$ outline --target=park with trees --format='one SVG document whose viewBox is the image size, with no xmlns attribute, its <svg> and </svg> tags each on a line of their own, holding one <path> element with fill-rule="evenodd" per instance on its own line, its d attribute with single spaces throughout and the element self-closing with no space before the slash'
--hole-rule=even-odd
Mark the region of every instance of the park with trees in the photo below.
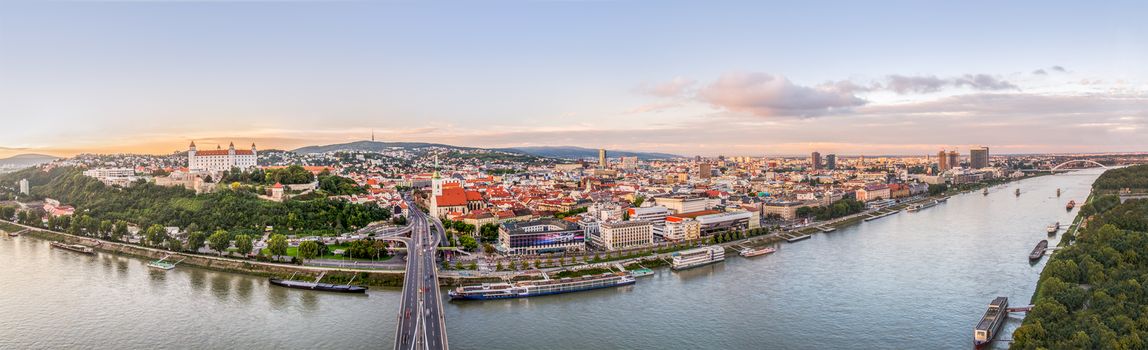
<svg viewBox="0 0 1148 350">
<path fill-rule="evenodd" d="M 1013 349 L 1144 349 L 1148 346 L 1148 290 L 1143 285 L 1148 279 L 1148 199 L 1130 199 L 1121 204 L 1119 197 L 1100 194 L 1082 208 L 1080 215 L 1085 216 L 1080 230 L 1074 235 L 1067 235 L 1061 239 L 1072 243 L 1055 253 L 1042 271 L 1034 299 L 1034 307 L 1013 334 Z M 1148 175 L 1148 164 L 1106 171 L 1093 185 L 1097 192 L 1127 188 L 1148 191 L 1148 182 L 1141 181 Z"/>
</svg>

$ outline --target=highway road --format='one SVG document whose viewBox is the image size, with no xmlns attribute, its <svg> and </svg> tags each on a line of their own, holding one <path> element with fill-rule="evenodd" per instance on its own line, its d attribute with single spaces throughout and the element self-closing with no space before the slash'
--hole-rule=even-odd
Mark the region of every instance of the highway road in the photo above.
<svg viewBox="0 0 1148 350">
<path fill-rule="evenodd" d="M 442 228 L 441 223 L 436 219 L 429 220 L 426 214 L 417 209 L 413 209 L 410 213 L 411 227 L 411 242 L 408 247 L 407 264 L 394 349 L 448 349 L 448 345 L 439 286 L 437 278 L 436 249 L 441 241 Z M 430 230 L 432 223 L 438 231 Z M 413 203 L 408 203 L 412 208 L 416 208 Z"/>
</svg>

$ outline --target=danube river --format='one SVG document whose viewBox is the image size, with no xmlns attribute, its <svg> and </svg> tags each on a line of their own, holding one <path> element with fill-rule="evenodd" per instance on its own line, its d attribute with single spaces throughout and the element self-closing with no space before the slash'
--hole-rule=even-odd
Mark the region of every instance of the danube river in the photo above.
<svg viewBox="0 0 1148 350">
<path fill-rule="evenodd" d="M 447 303 L 445 313 L 451 346 L 455 349 L 809 349 L 872 348 L 961 349 L 971 347 L 971 330 L 993 297 L 1008 296 L 1012 305 L 1027 305 L 1044 262 L 1031 265 L 1026 256 L 1052 222 L 1070 223 L 1075 213 L 1063 210 L 1067 200 L 1083 201 L 1100 169 L 1041 177 L 992 188 L 988 197 L 978 192 L 955 196 L 946 203 L 915 213 L 906 212 L 782 246 L 776 254 L 748 259 L 732 256 L 724 263 L 682 272 L 662 270 L 632 286 L 548 297 L 502 301 Z M 27 237 L 0 239 L 0 348 L 390 348 L 401 294 L 396 290 L 378 290 L 361 297 L 268 287 L 265 279 L 182 266 L 166 273 L 147 269 L 143 260 L 106 255 L 86 256 L 49 248 L 46 242 Z M 1001 336 L 1007 340 L 1021 320 L 1013 315 Z"/>
</svg>

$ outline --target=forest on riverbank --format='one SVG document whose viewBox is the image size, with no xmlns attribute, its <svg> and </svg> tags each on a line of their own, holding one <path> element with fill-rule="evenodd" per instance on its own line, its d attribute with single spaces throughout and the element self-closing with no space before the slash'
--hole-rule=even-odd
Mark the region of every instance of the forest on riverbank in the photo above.
<svg viewBox="0 0 1148 350">
<path fill-rule="evenodd" d="M 1034 307 L 1026 316 L 1022 325 L 1013 332 L 1012 349 L 1143 349 L 1148 347 L 1148 291 L 1142 283 L 1148 282 L 1148 199 L 1128 200 L 1122 204 L 1116 195 L 1098 195 L 1083 208 L 1080 215 L 1087 216 L 1075 236 L 1067 233 L 1063 239 L 1073 242 L 1054 254 L 1042 272 L 1034 299 Z M 1148 190 L 1148 164 L 1106 171 L 1093 184 L 1093 190 L 1118 189 Z"/>
</svg>

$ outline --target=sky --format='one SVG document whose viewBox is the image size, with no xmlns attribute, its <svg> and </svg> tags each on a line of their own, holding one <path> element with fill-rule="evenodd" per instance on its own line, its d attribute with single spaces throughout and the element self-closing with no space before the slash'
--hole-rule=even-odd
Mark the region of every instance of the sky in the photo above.
<svg viewBox="0 0 1148 350">
<path fill-rule="evenodd" d="M 202 148 L 230 143 L 280 149 L 369 139 L 434 142 L 477 147 L 573 146 L 702 155 L 891 154 L 921 154 L 986 145 L 995 153 L 1148 152 L 1148 2 L 974 1 L 521 1 L 153 0 L 107 1 L 91 0 L 37 1 L 0 0 L 0 157 L 24 153 L 167 153 L 184 150 L 193 139 Z"/>
</svg>

